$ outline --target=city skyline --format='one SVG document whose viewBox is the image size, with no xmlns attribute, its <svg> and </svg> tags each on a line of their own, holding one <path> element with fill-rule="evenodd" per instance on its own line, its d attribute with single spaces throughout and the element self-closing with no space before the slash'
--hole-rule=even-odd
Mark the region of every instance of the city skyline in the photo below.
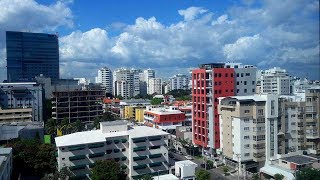
<svg viewBox="0 0 320 180">
<path fill-rule="evenodd" d="M 168 78 L 177 73 L 188 74 L 190 68 L 196 68 L 198 64 L 214 62 L 240 62 L 244 64 L 254 65 L 263 70 L 277 66 L 287 69 L 291 76 L 309 77 L 314 80 L 319 79 L 319 1 L 306 1 L 302 2 L 294 1 L 228 1 L 224 2 L 192 1 L 178 3 L 166 1 L 158 1 L 135 3 L 129 1 L 115 2 L 86 3 L 77 1 L 26 0 L 20 1 L 9 1 L 5 0 L 0 2 L 1 7 L 4 7 L 0 17 L 0 81 L 6 78 L 5 32 L 10 30 L 52 33 L 58 32 L 59 36 L 60 54 L 60 70 L 61 78 L 84 77 L 92 79 L 97 75 L 97 70 L 105 66 L 114 69 L 122 67 L 146 69 L 150 68 L 155 69 L 157 77 Z"/>
</svg>

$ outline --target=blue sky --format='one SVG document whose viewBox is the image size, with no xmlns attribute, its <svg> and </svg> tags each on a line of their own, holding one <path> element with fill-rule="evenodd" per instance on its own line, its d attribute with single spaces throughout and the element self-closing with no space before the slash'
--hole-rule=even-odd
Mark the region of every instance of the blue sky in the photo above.
<svg viewBox="0 0 320 180">
<path fill-rule="evenodd" d="M 208 1 L 204 0 L 183 1 L 161 0 L 142 0 L 138 1 L 126 0 L 109 1 L 65 0 L 58 1 L 48 0 L 0 0 L 0 25 L 0 80 L 4 80 L 6 76 L 5 65 L 5 30 L 42 32 L 51 33 L 58 32 L 60 45 L 60 73 L 62 78 L 77 77 L 93 78 L 97 73 L 98 67 L 107 66 L 113 69 L 121 67 L 136 68 L 155 68 L 157 76 L 166 78 L 178 73 L 186 73 L 200 63 L 217 62 L 239 62 L 256 65 L 259 69 L 266 69 L 278 66 L 287 69 L 291 75 L 307 76 L 313 79 L 320 79 L 319 70 L 319 0 L 265 0 L 261 1 L 249 0 L 236 1 L 232 0 L 221 1 L 217 0 Z"/>
</svg>

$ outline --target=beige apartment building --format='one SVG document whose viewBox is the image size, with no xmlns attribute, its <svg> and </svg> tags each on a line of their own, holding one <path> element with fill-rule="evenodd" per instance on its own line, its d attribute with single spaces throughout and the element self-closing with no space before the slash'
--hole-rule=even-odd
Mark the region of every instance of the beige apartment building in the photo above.
<svg viewBox="0 0 320 180">
<path fill-rule="evenodd" d="M 32 120 L 32 108 L 20 108 L 8 109 L 4 109 L 0 108 L 0 124 L 6 123 L 17 122 L 31 122 Z"/>
<path fill-rule="evenodd" d="M 320 154 L 320 119 L 319 115 L 320 111 L 320 89 L 319 87 L 317 88 L 313 88 L 306 90 L 305 94 L 306 104 L 305 110 L 305 114 L 306 132 L 305 130 L 306 136 L 306 148 L 312 153 L 316 154 Z"/>
<path fill-rule="evenodd" d="M 259 95 L 246 96 L 236 96 L 219 98 L 218 112 L 220 117 L 220 153 L 222 153 L 227 163 L 232 163 L 237 164 L 241 163 L 244 169 L 255 171 L 264 166 L 265 161 L 275 156 L 278 152 L 278 138 L 279 134 L 277 129 L 278 125 L 278 96 L 269 94 L 267 95 Z"/>
</svg>

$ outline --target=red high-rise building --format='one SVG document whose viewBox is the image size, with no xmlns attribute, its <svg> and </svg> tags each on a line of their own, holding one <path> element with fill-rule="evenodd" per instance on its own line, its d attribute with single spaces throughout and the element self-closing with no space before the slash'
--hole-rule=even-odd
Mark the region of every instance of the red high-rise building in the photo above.
<svg viewBox="0 0 320 180">
<path fill-rule="evenodd" d="M 195 144 L 205 148 L 210 147 L 216 149 L 220 147 L 219 117 L 217 108 L 218 104 L 218 98 L 220 97 L 231 96 L 235 95 L 235 74 L 233 68 L 225 68 L 225 63 L 214 63 L 210 64 L 206 64 L 200 65 L 200 68 L 192 71 L 192 100 L 193 106 L 192 111 L 192 115 L 193 141 Z"/>
</svg>

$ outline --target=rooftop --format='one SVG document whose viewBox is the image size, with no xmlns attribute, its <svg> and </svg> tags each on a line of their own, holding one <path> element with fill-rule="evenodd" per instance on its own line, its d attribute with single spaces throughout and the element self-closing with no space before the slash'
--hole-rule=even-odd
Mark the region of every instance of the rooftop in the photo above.
<svg viewBox="0 0 320 180">
<path fill-rule="evenodd" d="M 302 155 L 294 155 L 296 156 L 292 156 L 283 158 L 281 159 L 284 160 L 288 162 L 291 162 L 297 164 L 307 164 L 311 163 L 317 159 L 314 159 L 314 158 Z"/>
<path fill-rule="evenodd" d="M 197 164 L 189 160 L 185 160 L 183 161 L 179 161 L 175 162 L 175 165 L 182 166 L 195 166 L 193 165 L 197 166 Z"/>
<path fill-rule="evenodd" d="M 163 135 L 167 135 L 169 134 L 165 132 L 160 130 L 149 127 L 143 126 L 134 126 L 128 129 L 128 131 L 124 131 L 108 133 L 104 133 L 103 134 L 101 130 L 96 130 L 80 132 L 70 134 L 58 137 L 55 138 L 57 148 L 58 147 L 75 145 L 93 143 L 98 142 L 102 142 L 106 140 L 106 138 L 112 137 L 123 136 L 129 135 L 129 138 L 134 138 L 152 136 Z"/>
<path fill-rule="evenodd" d="M 178 180 L 180 179 L 175 176 L 176 175 L 170 174 L 164 174 L 166 175 L 155 176 L 154 175 L 153 180 Z"/>
<path fill-rule="evenodd" d="M 108 126 L 112 125 L 110 126 L 117 125 L 124 125 L 128 124 L 128 121 L 126 120 L 114 120 L 116 121 L 112 121 L 100 122 L 100 124 L 105 126 L 108 125 L 106 126 L 110 125 Z"/>
</svg>

